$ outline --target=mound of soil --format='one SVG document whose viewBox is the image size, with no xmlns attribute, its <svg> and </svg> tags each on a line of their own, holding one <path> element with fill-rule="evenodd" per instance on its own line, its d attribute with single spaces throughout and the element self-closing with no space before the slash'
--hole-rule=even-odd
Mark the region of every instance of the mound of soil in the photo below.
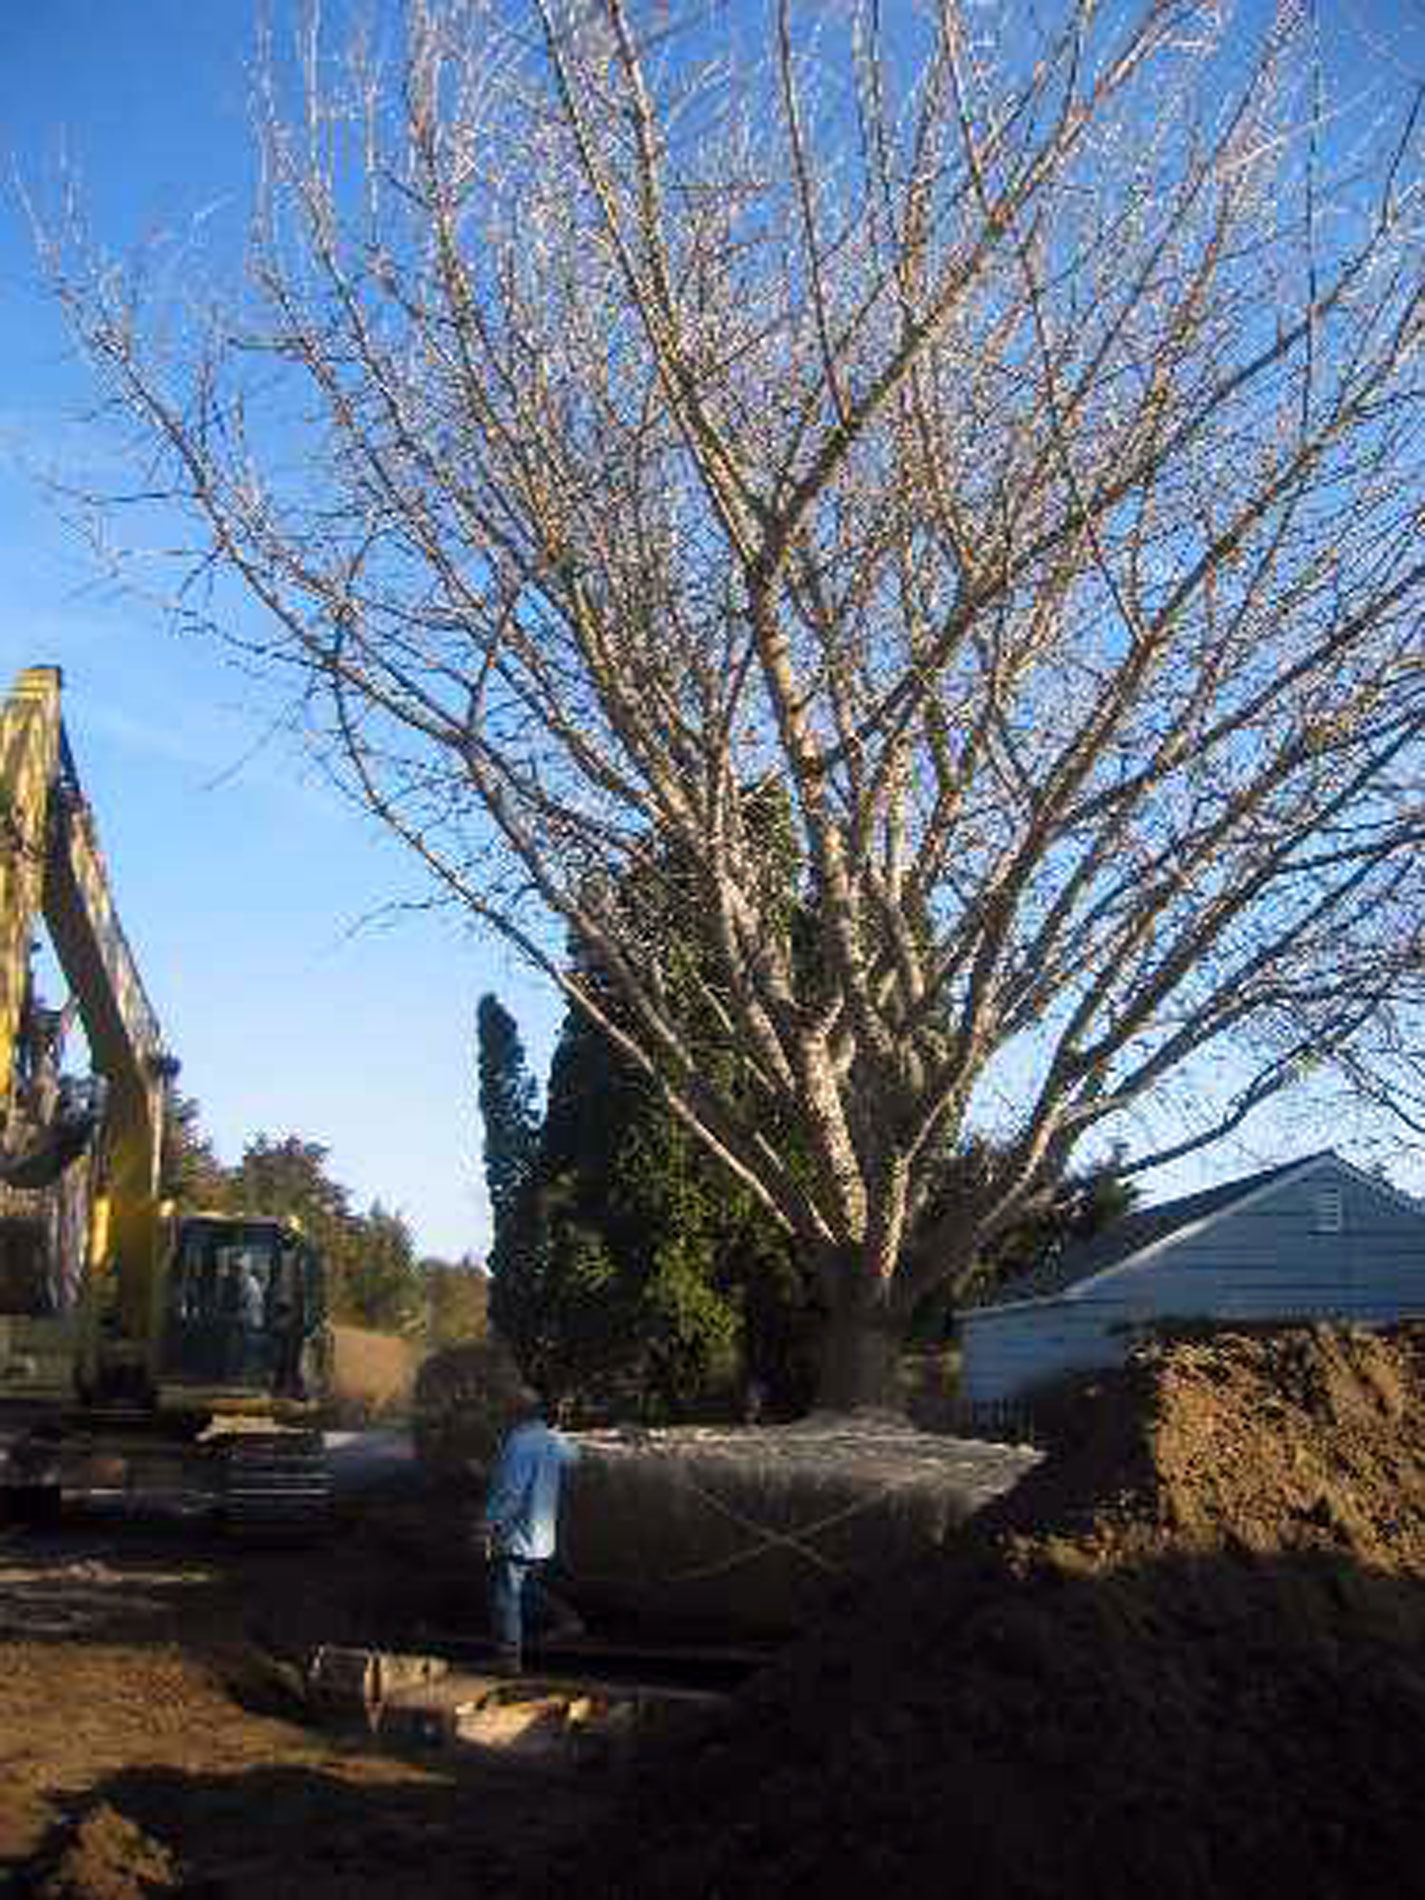
<svg viewBox="0 0 1425 1900">
<path fill-rule="evenodd" d="M 58 1856 L 52 1871 L 38 1880 L 35 1890 L 40 1900 L 144 1900 L 143 1896 L 178 1885 L 173 1855 L 103 1801 L 78 1825 Z"/>
<path fill-rule="evenodd" d="M 863 1892 L 990 1899 L 1203 1900 L 1276 1891 L 1303 1900 L 1418 1892 L 1425 1754 L 1425 1326 L 1381 1335 L 1323 1327 L 1186 1339 L 1145 1350 L 1123 1370 L 1057 1396 L 1050 1456 L 977 1520 L 963 1541 L 847 1607 L 748 1691 L 727 1726 L 678 1758 L 648 1766 L 607 1838 L 551 1871 L 550 1892 L 724 1898 Z"/>
</svg>

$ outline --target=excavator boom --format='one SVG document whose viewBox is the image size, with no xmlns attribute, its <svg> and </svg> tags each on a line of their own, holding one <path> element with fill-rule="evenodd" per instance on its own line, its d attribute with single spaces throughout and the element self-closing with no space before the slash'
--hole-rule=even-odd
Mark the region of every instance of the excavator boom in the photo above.
<svg viewBox="0 0 1425 1900">
<path fill-rule="evenodd" d="M 289 1223 L 250 1215 L 176 1214 L 161 1198 L 167 1087 L 176 1070 L 117 914 L 91 808 L 84 796 L 62 726 L 60 670 L 34 666 L 21 674 L 0 714 L 0 1399 L 66 1399 L 123 1419 L 129 1433 L 165 1420 L 192 1432 L 218 1417 L 291 1427 L 316 1418 L 329 1357 L 320 1262 Z M 83 1265 L 70 1279 L 11 1272 L 3 1247 L 36 1242 L 49 1217 L 24 1216 L 18 1238 L 6 1204 L 43 1201 L 39 1189 L 64 1186 L 90 1127 L 99 1135 L 93 1180 L 84 1182 Z M 57 1055 L 42 1047 L 53 1013 L 39 1009 L 30 978 L 34 932 L 42 918 L 82 1021 L 99 1087 L 59 1079 Z M 268 1446 L 288 1490 L 321 1489 L 288 1436 Z M 268 1456 L 249 1435 L 244 1454 L 250 1496 L 262 1493 L 250 1472 Z"/>
<path fill-rule="evenodd" d="M 58 763 L 60 739 L 58 670 L 36 667 L 21 674 L 0 716 L 0 1089 L 0 1112 L 8 1122 L 21 1069 L 20 1044 L 29 997 L 31 936 L 43 899 L 47 864 L 49 798 Z"/>
<path fill-rule="evenodd" d="M 152 1265 L 156 1251 L 165 1090 L 177 1066 L 164 1047 L 161 1032 L 116 912 L 91 810 L 83 795 L 63 728 L 60 707 L 62 676 L 56 667 L 35 667 L 22 672 L 4 710 L 0 734 L 0 801 L 8 831 L 0 863 L 3 933 L 0 937 L 0 1073 L 5 1085 L 7 1119 L 15 1107 L 26 1037 L 34 1033 L 27 1012 L 31 942 L 41 915 L 82 1019 L 95 1068 L 104 1081 L 106 1193 L 95 1205 L 92 1267 L 120 1261 L 125 1269 L 116 1290 L 126 1331 L 140 1330 L 152 1296 Z"/>
</svg>

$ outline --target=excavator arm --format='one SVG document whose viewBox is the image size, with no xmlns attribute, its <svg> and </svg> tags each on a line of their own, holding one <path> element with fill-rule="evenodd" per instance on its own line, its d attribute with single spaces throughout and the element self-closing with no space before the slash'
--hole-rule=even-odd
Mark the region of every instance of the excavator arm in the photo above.
<svg viewBox="0 0 1425 1900">
<path fill-rule="evenodd" d="M 97 1205 L 92 1237 L 92 1267 L 102 1271 L 110 1261 L 124 1263 L 119 1295 L 127 1331 L 139 1332 L 152 1298 L 152 1276 L 157 1258 L 166 1092 L 179 1064 L 167 1051 L 116 912 L 91 810 L 82 794 L 62 732 L 59 768 L 53 787 L 43 910 L 51 941 L 79 1008 L 94 1066 L 106 1083 L 104 1195 Z"/>
<path fill-rule="evenodd" d="M 36 667 L 21 673 L 0 719 L 0 1080 L 7 1131 L 17 1118 L 27 1065 L 27 1039 L 31 1036 L 30 953 L 36 922 L 42 916 L 86 1031 L 94 1068 L 103 1081 L 104 1179 L 91 1222 L 89 1270 L 101 1275 L 122 1264 L 114 1288 L 126 1331 L 140 1332 L 150 1300 L 157 1249 L 165 1090 L 177 1066 L 164 1049 L 162 1035 L 120 923 L 90 808 L 83 795 L 64 733 L 60 710 L 60 669 Z M 12 1158 L 8 1179 L 26 1186 L 72 1157 L 84 1120 L 84 1103 L 67 1115 L 62 1101 L 60 1123 L 40 1151 Z"/>
<path fill-rule="evenodd" d="M 30 955 L 33 931 L 43 903 L 48 853 L 49 806 L 60 754 L 59 677 L 57 669 L 33 668 L 21 674 L 0 715 L 0 1118 L 0 1129 L 9 1129 L 17 1113 L 24 1065 L 22 1054 L 30 1004 Z"/>
</svg>

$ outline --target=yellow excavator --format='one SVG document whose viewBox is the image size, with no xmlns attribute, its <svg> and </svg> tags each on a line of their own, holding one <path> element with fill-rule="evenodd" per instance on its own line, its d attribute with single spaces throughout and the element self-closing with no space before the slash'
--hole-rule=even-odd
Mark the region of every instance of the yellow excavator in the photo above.
<svg viewBox="0 0 1425 1900">
<path fill-rule="evenodd" d="M 320 1428 L 332 1358 L 321 1261 L 296 1224 L 274 1218 L 181 1210 L 162 1194 L 166 1100 L 178 1065 L 168 1052 L 115 909 L 92 811 L 81 789 L 61 718 L 61 671 L 37 666 L 21 673 L 0 713 L 0 1501 L 14 1516 L 49 1513 L 67 1489 L 101 1479 L 136 1492 L 155 1485 L 212 1503 L 240 1533 L 303 1532 L 322 1521 L 330 1493 Z M 63 1012 L 43 1008 L 34 985 L 33 955 L 41 919 L 72 996 Z M 64 1033 L 77 1012 L 88 1042 L 93 1073 L 80 1080 L 60 1073 Z"/>
</svg>

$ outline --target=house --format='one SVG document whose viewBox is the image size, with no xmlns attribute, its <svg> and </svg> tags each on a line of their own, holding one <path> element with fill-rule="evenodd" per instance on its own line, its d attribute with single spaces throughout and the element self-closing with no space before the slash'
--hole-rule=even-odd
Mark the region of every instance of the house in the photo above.
<svg viewBox="0 0 1425 1900">
<path fill-rule="evenodd" d="M 959 1317 L 962 1407 L 972 1425 L 1023 1403 L 1035 1389 L 1063 1374 L 1121 1363 L 1136 1336 L 1164 1319 L 1209 1319 L 1222 1322 L 1291 1319 L 1337 1320 L 1373 1326 L 1425 1312 L 1425 1206 L 1328 1151 L 1127 1215 L 1085 1242 L 1067 1247 Z"/>
</svg>

